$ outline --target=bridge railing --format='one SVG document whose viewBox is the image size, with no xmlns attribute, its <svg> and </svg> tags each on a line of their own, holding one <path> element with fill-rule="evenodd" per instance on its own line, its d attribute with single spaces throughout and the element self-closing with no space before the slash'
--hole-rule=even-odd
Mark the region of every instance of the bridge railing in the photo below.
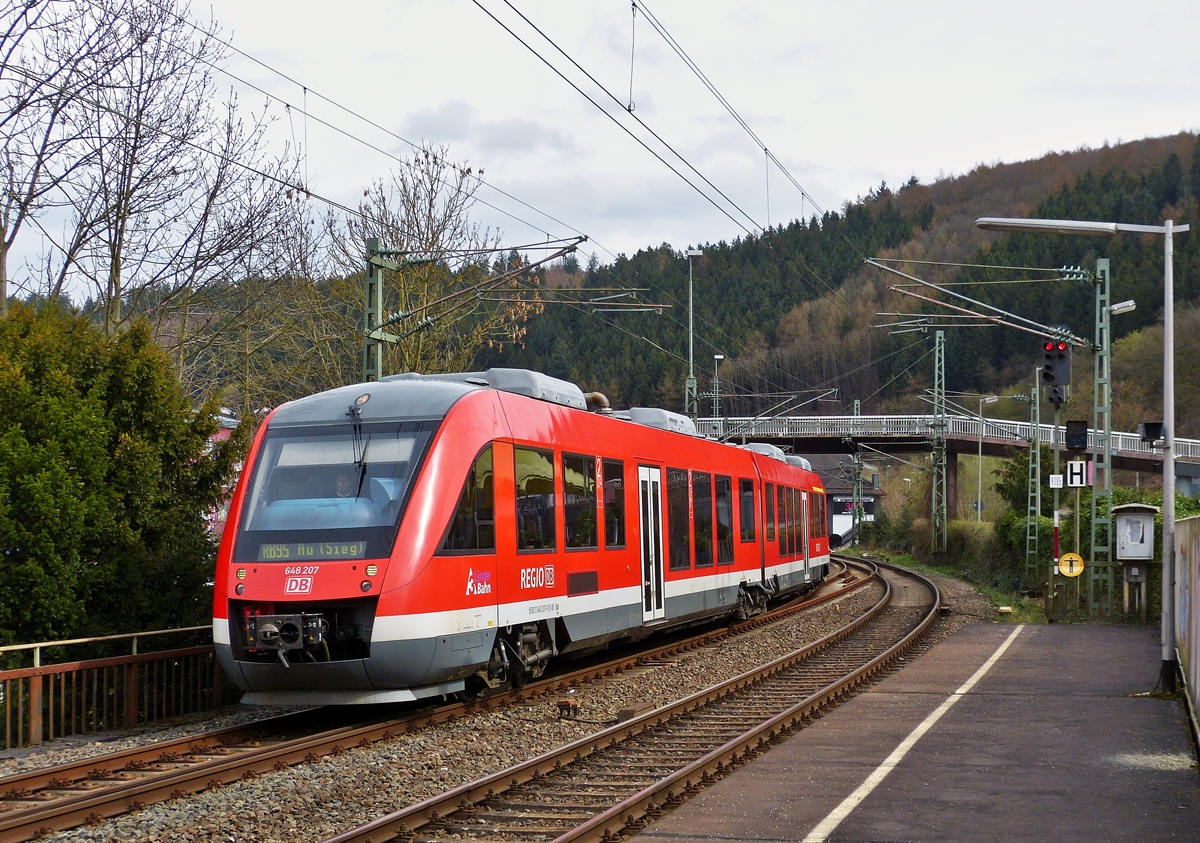
<svg viewBox="0 0 1200 843">
<path fill-rule="evenodd" d="M 932 436 L 933 415 L 875 415 L 871 416 L 818 416 L 701 418 L 697 420 L 698 432 L 706 436 L 739 438 L 872 437 L 900 437 L 927 438 Z M 977 439 L 982 435 L 987 440 L 1010 440 L 1016 446 L 1030 439 L 1031 426 L 1029 422 L 983 418 L 953 415 L 946 417 L 948 438 Z M 1112 432 L 1112 453 L 1161 460 L 1162 449 L 1142 441 L 1135 433 Z M 1176 438 L 1176 460 L 1200 463 L 1200 440 Z M 1039 430 L 1039 441 L 1049 444 L 1056 433 L 1053 425 L 1041 424 Z M 1056 429 L 1059 447 L 1065 447 L 1065 427 Z M 1088 450 L 1095 449 L 1095 430 L 1088 429 Z"/>
</svg>

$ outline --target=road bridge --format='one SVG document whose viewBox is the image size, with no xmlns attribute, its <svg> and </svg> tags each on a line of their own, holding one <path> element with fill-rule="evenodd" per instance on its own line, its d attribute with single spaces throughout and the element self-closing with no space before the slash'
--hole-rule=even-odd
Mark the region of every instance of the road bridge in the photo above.
<svg viewBox="0 0 1200 843">
<path fill-rule="evenodd" d="M 931 451 L 934 415 L 876 415 L 871 416 L 810 416 L 703 418 L 697 420 L 698 431 L 703 435 L 727 438 L 731 441 L 769 442 L 796 454 L 851 453 L 858 445 L 889 453 Z M 1013 421 L 974 416 L 946 415 L 946 451 L 953 461 L 947 475 L 947 508 L 952 513 L 957 512 L 957 456 L 963 453 L 976 454 L 982 442 L 983 453 L 992 456 L 1006 456 L 1010 447 L 1028 447 L 1032 425 L 1026 421 Z M 1136 433 L 1113 432 L 1110 437 L 1113 468 L 1162 473 L 1162 450 L 1142 441 Z M 1200 492 L 1200 439 L 1175 439 L 1176 489 L 1193 497 Z M 1065 450 L 1065 428 L 1042 424 L 1038 433 L 1042 444 L 1050 444 L 1057 434 L 1058 447 Z M 1088 453 L 1094 453 L 1095 431 L 1088 429 Z"/>
</svg>

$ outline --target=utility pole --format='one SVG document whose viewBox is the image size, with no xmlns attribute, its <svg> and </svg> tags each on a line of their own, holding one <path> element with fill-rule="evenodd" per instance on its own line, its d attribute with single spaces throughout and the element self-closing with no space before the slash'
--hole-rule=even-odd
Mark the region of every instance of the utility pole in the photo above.
<svg viewBox="0 0 1200 843">
<path fill-rule="evenodd" d="M 698 249 L 687 249 L 689 271 L 688 276 L 688 375 L 685 382 L 685 414 L 691 416 L 694 421 L 698 414 L 697 382 L 694 369 L 694 304 L 693 281 L 693 257 L 702 256 L 704 251 Z"/>
<path fill-rule="evenodd" d="M 1164 404 L 1163 408 L 1164 434 L 1163 460 L 1164 470 L 1163 494 L 1162 641 L 1163 660 L 1160 674 L 1163 690 L 1169 694 L 1176 691 L 1176 675 L 1179 671 L 1175 637 L 1176 590 L 1175 553 L 1175 434 L 1175 378 L 1173 278 L 1173 220 L 1166 220 L 1164 226 Z M 1187 231 L 1188 225 L 1178 226 L 1180 231 Z"/>
<path fill-rule="evenodd" d="M 935 417 L 931 425 L 933 437 L 932 455 L 931 506 L 931 553 L 946 552 L 948 542 L 947 501 L 947 463 L 946 444 L 947 422 L 945 387 L 944 331 L 938 329 L 935 334 L 934 399 Z"/>
<path fill-rule="evenodd" d="M 382 378 L 384 342 L 393 342 L 399 338 L 378 330 L 383 313 L 382 292 L 382 282 L 383 268 L 379 263 L 382 253 L 380 238 L 367 238 L 364 273 L 365 300 L 363 329 L 364 339 L 362 366 L 362 382 L 378 381 Z"/>
<path fill-rule="evenodd" d="M 416 258 L 404 257 L 400 262 L 390 258 L 406 256 L 404 251 L 383 249 L 380 238 L 367 238 L 366 243 L 364 275 L 364 295 L 365 299 L 363 329 L 364 340 L 362 382 L 379 381 L 383 376 L 384 343 L 393 344 L 400 342 L 403 337 L 384 330 L 409 314 L 397 312 L 384 319 L 383 308 L 383 270 L 400 272 L 403 266 L 434 262 L 434 258 L 420 257 Z M 418 329 L 432 325 L 433 319 L 428 316 L 418 323 Z"/>
<path fill-rule="evenodd" d="M 1091 503 L 1091 532 L 1088 577 L 1088 614 L 1093 615 L 1097 607 L 1094 601 L 1097 587 L 1107 580 L 1109 609 L 1111 613 L 1113 579 L 1111 546 L 1113 538 L 1111 509 L 1112 505 L 1111 440 L 1111 358 L 1110 263 L 1108 258 L 1099 258 L 1094 276 L 1095 298 L 1095 336 L 1093 425 L 1094 437 L 1093 473 Z"/>
<path fill-rule="evenodd" d="M 719 366 L 724 359 L 724 354 L 714 354 L 714 374 L 712 390 L 713 410 L 713 416 L 718 425 L 718 435 L 723 433 L 719 421 L 721 417 L 720 404 L 720 397 Z"/>
<path fill-rule="evenodd" d="M 1040 379 L 1041 367 L 1034 367 L 1034 384 L 1030 395 L 1031 409 L 1031 428 L 1029 452 L 1026 539 L 1026 580 L 1031 581 L 1038 573 L 1039 520 L 1041 509 L 1040 435 Z"/>
<path fill-rule="evenodd" d="M 861 452 L 855 442 L 852 454 L 852 467 L 853 471 L 852 488 L 852 542 L 853 546 L 859 546 L 860 542 L 859 530 L 864 508 L 863 503 L 863 462 Z M 853 405 L 853 414 L 856 419 L 861 413 L 861 401 L 856 399 Z"/>
</svg>

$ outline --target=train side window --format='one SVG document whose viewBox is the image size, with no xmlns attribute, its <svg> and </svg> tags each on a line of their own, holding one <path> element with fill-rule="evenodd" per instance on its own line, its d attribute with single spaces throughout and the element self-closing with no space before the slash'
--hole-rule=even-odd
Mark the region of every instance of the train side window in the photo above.
<svg viewBox="0 0 1200 843">
<path fill-rule="evenodd" d="M 822 497 L 819 493 L 812 491 L 809 496 L 809 536 L 811 540 L 820 537 L 820 525 L 821 521 L 820 506 L 820 498 Z"/>
<path fill-rule="evenodd" d="M 740 534 L 742 542 L 753 542 L 756 538 L 756 526 L 755 522 L 756 510 L 754 495 L 754 483 L 753 479 L 739 478 L 740 506 Z"/>
<path fill-rule="evenodd" d="M 442 543 L 441 552 L 446 553 L 477 551 L 495 552 L 493 461 L 492 447 L 489 445 L 483 450 L 470 469 L 456 511 Z"/>
<path fill-rule="evenodd" d="M 669 565 L 670 570 L 685 570 L 690 568 L 688 504 L 688 475 L 687 470 L 667 468 L 668 503 Z"/>
<path fill-rule="evenodd" d="M 808 526 L 804 520 L 804 495 L 800 494 L 800 489 L 793 489 L 791 494 L 795 496 L 792 503 L 796 510 L 796 549 L 797 555 L 804 556 L 804 532 Z"/>
<path fill-rule="evenodd" d="M 779 552 L 780 556 L 786 556 L 788 553 L 787 533 L 788 535 L 786 514 L 787 510 L 787 497 L 786 488 L 781 485 L 777 487 L 777 508 Z"/>
<path fill-rule="evenodd" d="M 828 535 L 828 522 L 827 499 L 824 493 L 817 493 L 816 495 L 818 514 L 818 518 L 817 529 L 815 535 L 818 537 L 824 537 Z"/>
<path fill-rule="evenodd" d="M 799 492 L 797 489 L 791 488 L 789 492 L 789 547 L 792 554 L 802 553 L 799 538 L 802 533 L 802 520 L 803 516 Z"/>
<path fill-rule="evenodd" d="M 596 548 L 598 539 L 595 464 L 595 456 L 564 455 L 562 460 L 563 468 L 565 543 L 567 548 Z"/>
<path fill-rule="evenodd" d="M 773 542 L 775 538 L 775 509 L 774 484 L 766 482 L 765 487 L 764 497 L 766 509 L 765 519 L 766 539 Z"/>
<path fill-rule="evenodd" d="M 718 475 L 715 479 L 716 529 L 717 543 L 717 564 L 730 564 L 734 563 L 733 548 L 733 485 L 731 477 Z"/>
<path fill-rule="evenodd" d="M 693 475 L 693 493 L 694 553 L 696 568 L 713 565 L 713 502 L 711 474 L 696 471 Z"/>
<path fill-rule="evenodd" d="M 623 462 L 619 460 L 611 460 L 606 459 L 603 463 L 605 529 L 605 548 L 623 548 L 626 543 L 625 505 L 625 492 Z"/>
<path fill-rule="evenodd" d="M 517 548 L 524 551 L 555 549 L 555 503 L 554 456 L 552 452 L 520 448 L 515 448 L 516 513 L 517 517 Z"/>
</svg>

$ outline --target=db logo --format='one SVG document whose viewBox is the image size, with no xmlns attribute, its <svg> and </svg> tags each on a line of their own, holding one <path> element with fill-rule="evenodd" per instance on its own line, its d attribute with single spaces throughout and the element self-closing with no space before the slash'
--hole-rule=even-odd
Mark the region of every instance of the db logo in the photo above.
<svg viewBox="0 0 1200 843">
<path fill-rule="evenodd" d="M 311 592 L 313 583 L 313 577 L 287 577 L 285 584 L 285 594 L 306 594 Z"/>
</svg>

